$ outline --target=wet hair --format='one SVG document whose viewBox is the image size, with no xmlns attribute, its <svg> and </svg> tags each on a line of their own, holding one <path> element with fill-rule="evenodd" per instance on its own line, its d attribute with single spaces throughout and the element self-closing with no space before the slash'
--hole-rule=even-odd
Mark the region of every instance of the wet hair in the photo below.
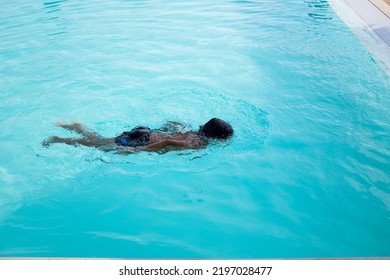
<svg viewBox="0 0 390 280">
<path fill-rule="evenodd" d="M 202 126 L 200 127 L 199 132 L 202 136 L 209 138 L 220 139 L 226 139 L 230 138 L 233 134 L 233 129 L 231 125 L 220 119 L 217 118 L 213 118 L 210 120 Z"/>
</svg>

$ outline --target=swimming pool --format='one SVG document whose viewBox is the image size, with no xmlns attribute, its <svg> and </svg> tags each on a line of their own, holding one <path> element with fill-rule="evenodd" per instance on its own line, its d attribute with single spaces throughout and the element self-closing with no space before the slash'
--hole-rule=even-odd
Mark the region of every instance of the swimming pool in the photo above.
<svg viewBox="0 0 390 280">
<path fill-rule="evenodd" d="M 390 255 L 390 204 L 389 73 L 361 44 L 324 0 L 260 1 L 182 1 L 101 0 L 95 1 L 27 1 L 21 3 L 6 1 L 1 2 L 0 33 L 0 238 L 0 257 L 216 258 L 378 257 Z M 50 135 L 66 136 L 71 134 L 54 126 L 54 122 L 79 120 L 109 138 L 137 125 L 159 126 L 167 120 L 182 121 L 195 129 L 213 116 L 228 120 L 236 131 L 232 141 L 197 151 L 170 152 L 165 154 L 146 153 L 124 156 L 107 153 L 90 148 L 55 145 L 45 149 L 40 143 Z"/>
</svg>

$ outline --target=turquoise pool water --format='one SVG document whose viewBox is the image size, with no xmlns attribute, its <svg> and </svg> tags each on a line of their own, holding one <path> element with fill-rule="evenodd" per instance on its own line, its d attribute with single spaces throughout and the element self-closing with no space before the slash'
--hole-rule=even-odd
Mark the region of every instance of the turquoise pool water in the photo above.
<svg viewBox="0 0 390 280">
<path fill-rule="evenodd" d="M 245 1 L 145 1 L 138 0 L 58 1 L 28 1 L 1 1 L 0 8 L 0 257 L 228 258 L 353 257 L 390 256 L 390 158 L 389 75 L 336 15 L 326 1 L 280 0 Z M 51 135 L 68 136 L 73 135 L 53 125 L 56 120 L 70 121 L 79 120 L 108 137 L 140 124 L 156 128 L 168 120 L 182 121 L 194 129 L 215 115 L 233 124 L 235 134 L 232 141 L 196 151 L 171 152 L 164 154 L 146 153 L 124 156 L 107 153 L 90 148 L 56 145 L 46 148 L 41 145 L 42 140 Z"/>
</svg>

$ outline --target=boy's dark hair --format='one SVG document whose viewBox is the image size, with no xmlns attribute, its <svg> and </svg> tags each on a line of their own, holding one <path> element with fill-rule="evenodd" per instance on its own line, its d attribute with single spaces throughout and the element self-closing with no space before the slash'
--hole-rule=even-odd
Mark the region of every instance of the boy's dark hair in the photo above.
<svg viewBox="0 0 390 280">
<path fill-rule="evenodd" d="M 220 119 L 217 118 L 213 118 L 210 120 L 202 126 L 200 127 L 199 132 L 199 133 L 208 138 L 225 139 L 229 138 L 231 137 L 233 133 L 233 129 L 231 125 Z"/>
</svg>

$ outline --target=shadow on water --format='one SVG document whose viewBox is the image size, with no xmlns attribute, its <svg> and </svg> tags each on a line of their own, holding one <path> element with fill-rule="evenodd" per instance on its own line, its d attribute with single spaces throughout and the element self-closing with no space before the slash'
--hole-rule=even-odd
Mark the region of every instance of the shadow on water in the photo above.
<svg viewBox="0 0 390 280">
<path fill-rule="evenodd" d="M 61 10 L 61 5 L 63 2 L 67 2 L 67 0 L 60 0 L 56 1 L 52 1 L 44 2 L 43 5 L 46 10 L 46 13 L 52 13 Z"/>
<path fill-rule="evenodd" d="M 233 0 L 234 3 L 243 4 L 256 4 L 256 3 L 255 1 L 245 0 Z"/>
<path fill-rule="evenodd" d="M 310 24 L 308 27 L 308 32 L 312 32 L 316 35 L 324 35 L 320 30 L 321 27 L 325 22 L 333 19 L 332 10 L 331 12 L 330 6 L 327 0 L 305 0 L 305 3 L 308 7 L 308 12 L 307 14 L 310 18 Z"/>
<path fill-rule="evenodd" d="M 309 1 L 305 1 L 305 3 L 309 6 L 310 10 L 308 14 L 310 17 L 316 20 L 331 20 L 333 17 L 329 14 L 330 6 L 327 0 L 311 0 Z"/>
<path fill-rule="evenodd" d="M 61 20 L 60 13 L 61 9 L 61 5 L 65 2 L 69 1 L 67 0 L 59 0 L 57 1 L 47 1 L 42 4 L 45 12 L 48 16 L 48 17 L 44 19 L 44 21 L 51 22 L 56 26 L 52 29 L 51 27 L 48 31 L 47 35 L 52 36 L 56 36 L 68 33 L 65 30 L 66 28 L 60 20 Z"/>
</svg>

